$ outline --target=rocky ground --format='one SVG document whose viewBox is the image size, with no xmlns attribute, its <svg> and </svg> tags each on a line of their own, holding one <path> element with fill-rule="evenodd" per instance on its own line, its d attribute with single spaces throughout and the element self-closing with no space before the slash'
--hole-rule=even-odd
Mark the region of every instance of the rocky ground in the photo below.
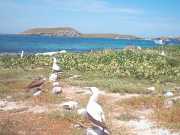
<svg viewBox="0 0 180 135">
<path fill-rule="evenodd" d="M 52 134 L 53 135 L 59 134 L 64 135 L 77 135 L 84 134 L 86 128 L 81 128 L 78 124 L 82 122 L 80 119 L 73 117 L 69 115 L 61 117 L 60 113 L 64 114 L 63 103 L 70 101 L 74 101 L 78 103 L 77 108 L 81 108 L 86 107 L 90 94 L 86 87 L 82 87 L 70 86 L 66 84 L 63 84 L 63 93 L 55 98 L 59 99 L 55 101 L 49 99 L 48 91 L 46 91 L 39 96 L 34 97 L 30 95 L 28 99 L 18 100 L 13 100 L 14 97 L 10 95 L 0 100 L 0 128 L 2 134 L 11 134 L 24 135 L 28 134 L 37 135 L 39 134 L 46 135 Z M 129 99 L 136 97 L 143 96 L 139 94 L 121 94 L 107 93 L 101 90 L 101 94 L 99 102 L 102 105 L 106 115 L 107 125 L 111 130 L 113 135 L 176 135 L 180 134 L 180 132 L 173 132 L 170 130 L 160 127 L 157 122 L 153 121 L 152 116 L 153 110 L 148 108 L 133 110 L 120 105 L 118 103 L 124 100 Z M 76 109 L 69 113 L 76 113 Z M 72 121 L 68 118 L 74 119 Z M 24 93 L 23 91 L 19 93 Z"/>
</svg>

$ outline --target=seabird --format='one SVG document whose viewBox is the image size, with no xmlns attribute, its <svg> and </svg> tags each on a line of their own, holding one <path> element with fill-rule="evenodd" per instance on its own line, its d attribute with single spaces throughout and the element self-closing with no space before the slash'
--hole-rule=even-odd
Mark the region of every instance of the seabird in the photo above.
<svg viewBox="0 0 180 135">
<path fill-rule="evenodd" d="M 165 52 L 162 50 L 160 54 L 163 56 L 165 56 Z"/>
<path fill-rule="evenodd" d="M 52 92 L 54 94 L 60 94 L 62 92 L 62 88 L 59 86 L 55 86 L 57 87 L 53 87 Z"/>
<path fill-rule="evenodd" d="M 24 55 L 24 51 L 22 49 L 21 55 L 21 59 L 22 59 Z"/>
<path fill-rule="evenodd" d="M 95 87 L 91 87 L 90 90 L 92 93 L 92 95 L 89 100 L 86 108 L 87 114 L 88 119 L 93 123 L 95 127 L 99 128 L 99 129 L 102 133 L 104 135 L 108 135 L 111 133 L 107 130 L 109 129 L 106 127 L 105 121 L 105 117 L 104 112 L 101 106 L 97 103 L 99 92 L 99 90 Z"/>
<path fill-rule="evenodd" d="M 39 78 L 36 79 L 31 82 L 30 84 L 26 86 L 26 90 L 28 91 L 35 88 L 41 89 L 41 88 L 44 83 L 46 79 L 44 78 L 39 77 Z"/>
<path fill-rule="evenodd" d="M 53 61 L 53 66 L 52 67 L 53 71 L 59 72 L 60 70 L 60 68 L 57 64 L 57 60 L 54 56 Z"/>
<path fill-rule="evenodd" d="M 60 84 L 59 82 L 53 82 L 53 87 L 57 87 L 61 85 Z"/>
<path fill-rule="evenodd" d="M 54 72 L 56 73 L 52 73 L 49 78 L 49 80 L 54 82 L 58 80 L 58 73 Z"/>
</svg>

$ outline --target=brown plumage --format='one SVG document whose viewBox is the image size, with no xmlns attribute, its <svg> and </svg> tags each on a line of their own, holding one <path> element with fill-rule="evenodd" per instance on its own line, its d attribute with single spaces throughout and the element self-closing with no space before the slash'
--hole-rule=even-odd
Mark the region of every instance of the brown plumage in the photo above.
<svg viewBox="0 0 180 135">
<path fill-rule="evenodd" d="M 105 124 L 106 123 L 103 123 L 94 119 L 87 111 L 87 118 L 94 124 L 104 129 L 101 131 L 103 131 L 103 135 L 109 135 L 111 132 L 110 131 Z M 108 133 L 104 132 L 105 130 L 109 132 Z"/>
<path fill-rule="evenodd" d="M 27 85 L 25 89 L 28 91 L 29 90 L 36 88 L 40 88 L 41 90 L 41 86 L 44 84 L 45 80 L 41 78 L 39 78 L 34 80 L 28 85 Z"/>
</svg>

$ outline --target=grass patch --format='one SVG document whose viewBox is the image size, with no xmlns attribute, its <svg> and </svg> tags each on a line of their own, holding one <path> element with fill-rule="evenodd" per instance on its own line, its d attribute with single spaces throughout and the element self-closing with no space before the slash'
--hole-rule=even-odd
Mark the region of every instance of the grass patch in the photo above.
<svg viewBox="0 0 180 135">
<path fill-rule="evenodd" d="M 175 103 L 172 107 L 167 109 L 167 108 L 164 107 L 155 109 L 155 112 L 154 113 L 156 117 L 156 121 L 162 125 L 169 128 L 173 130 L 179 130 L 180 132 L 180 99 L 179 101 Z"/>
<path fill-rule="evenodd" d="M 79 115 L 75 112 L 63 111 L 54 111 L 50 113 L 49 112 L 48 117 L 51 119 L 60 120 L 58 121 L 66 120 L 70 122 L 74 125 L 89 126 L 89 123 L 86 118 L 83 117 Z M 73 128 L 75 129 L 75 133 L 74 131 L 73 135 L 78 135 L 79 132 L 80 135 L 83 134 L 82 130 L 83 132 L 82 128 L 78 129 L 80 128 Z"/>
<path fill-rule="evenodd" d="M 15 129 L 17 122 L 16 121 L 12 121 L 9 119 L 5 119 L 7 120 L 0 121 L 0 135 L 18 135 L 14 129 Z"/>
<path fill-rule="evenodd" d="M 133 97 L 119 102 L 119 105 L 125 107 L 125 108 L 136 109 L 145 109 L 154 108 L 158 108 L 162 107 L 164 102 L 164 98 L 163 97 L 155 96 L 140 96 L 138 97 Z"/>
<path fill-rule="evenodd" d="M 61 120 L 65 119 L 69 119 L 81 121 L 83 120 L 83 117 L 82 117 L 76 113 L 75 112 L 63 111 L 54 111 L 48 114 L 49 118 L 54 119 L 58 120 L 57 119 Z"/>
<path fill-rule="evenodd" d="M 63 75 L 67 77 L 65 78 L 64 76 L 63 81 L 64 81 L 69 84 L 72 85 L 84 87 L 85 86 L 95 86 L 104 90 L 109 91 L 107 92 L 122 93 L 146 93 L 146 88 L 154 84 L 146 80 L 139 80 L 132 78 L 116 78 L 118 77 L 111 78 L 103 76 L 104 75 L 100 72 L 90 72 L 82 73 L 75 71 L 77 72 L 72 72 L 68 74 L 78 74 L 82 75 L 81 76 L 77 78 L 73 79 L 69 79 L 71 78 L 67 75 Z M 65 73 L 67 74 L 69 73 Z"/>
<path fill-rule="evenodd" d="M 138 120 L 138 117 L 135 116 L 130 113 L 127 112 L 120 115 L 121 116 L 116 117 L 117 120 L 126 121 L 134 120 Z"/>
<path fill-rule="evenodd" d="M 159 124 L 170 129 L 175 130 L 180 130 L 180 101 L 176 102 L 171 108 L 166 108 L 164 105 L 164 97 L 160 97 L 156 96 L 152 97 L 148 96 L 143 96 L 139 97 L 135 97 L 121 101 L 119 104 L 121 106 L 125 108 L 132 109 L 130 110 L 149 109 L 153 109 L 154 111 L 153 115 L 152 115 L 155 120 L 156 120 L 157 124 Z M 129 116 L 131 119 L 131 114 L 130 117 L 128 113 L 126 113 L 126 114 L 119 117 L 119 119 L 124 120 L 128 120 Z"/>
</svg>

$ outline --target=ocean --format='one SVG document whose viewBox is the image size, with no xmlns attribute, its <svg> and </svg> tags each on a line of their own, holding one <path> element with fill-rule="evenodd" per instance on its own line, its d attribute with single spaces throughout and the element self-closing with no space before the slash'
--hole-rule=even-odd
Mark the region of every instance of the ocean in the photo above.
<svg viewBox="0 0 180 135">
<path fill-rule="evenodd" d="M 41 36 L 36 36 L 16 35 L 0 35 L 0 53 L 20 53 L 22 50 L 27 53 L 37 53 L 57 51 L 64 50 L 72 52 L 79 52 L 95 50 L 112 49 L 118 49 L 123 48 L 129 45 L 133 45 L 138 46 L 145 48 L 149 48 L 158 46 L 151 40 L 138 40 L 118 39 L 114 39 L 94 38 L 73 38 L 61 37 Z"/>
</svg>

